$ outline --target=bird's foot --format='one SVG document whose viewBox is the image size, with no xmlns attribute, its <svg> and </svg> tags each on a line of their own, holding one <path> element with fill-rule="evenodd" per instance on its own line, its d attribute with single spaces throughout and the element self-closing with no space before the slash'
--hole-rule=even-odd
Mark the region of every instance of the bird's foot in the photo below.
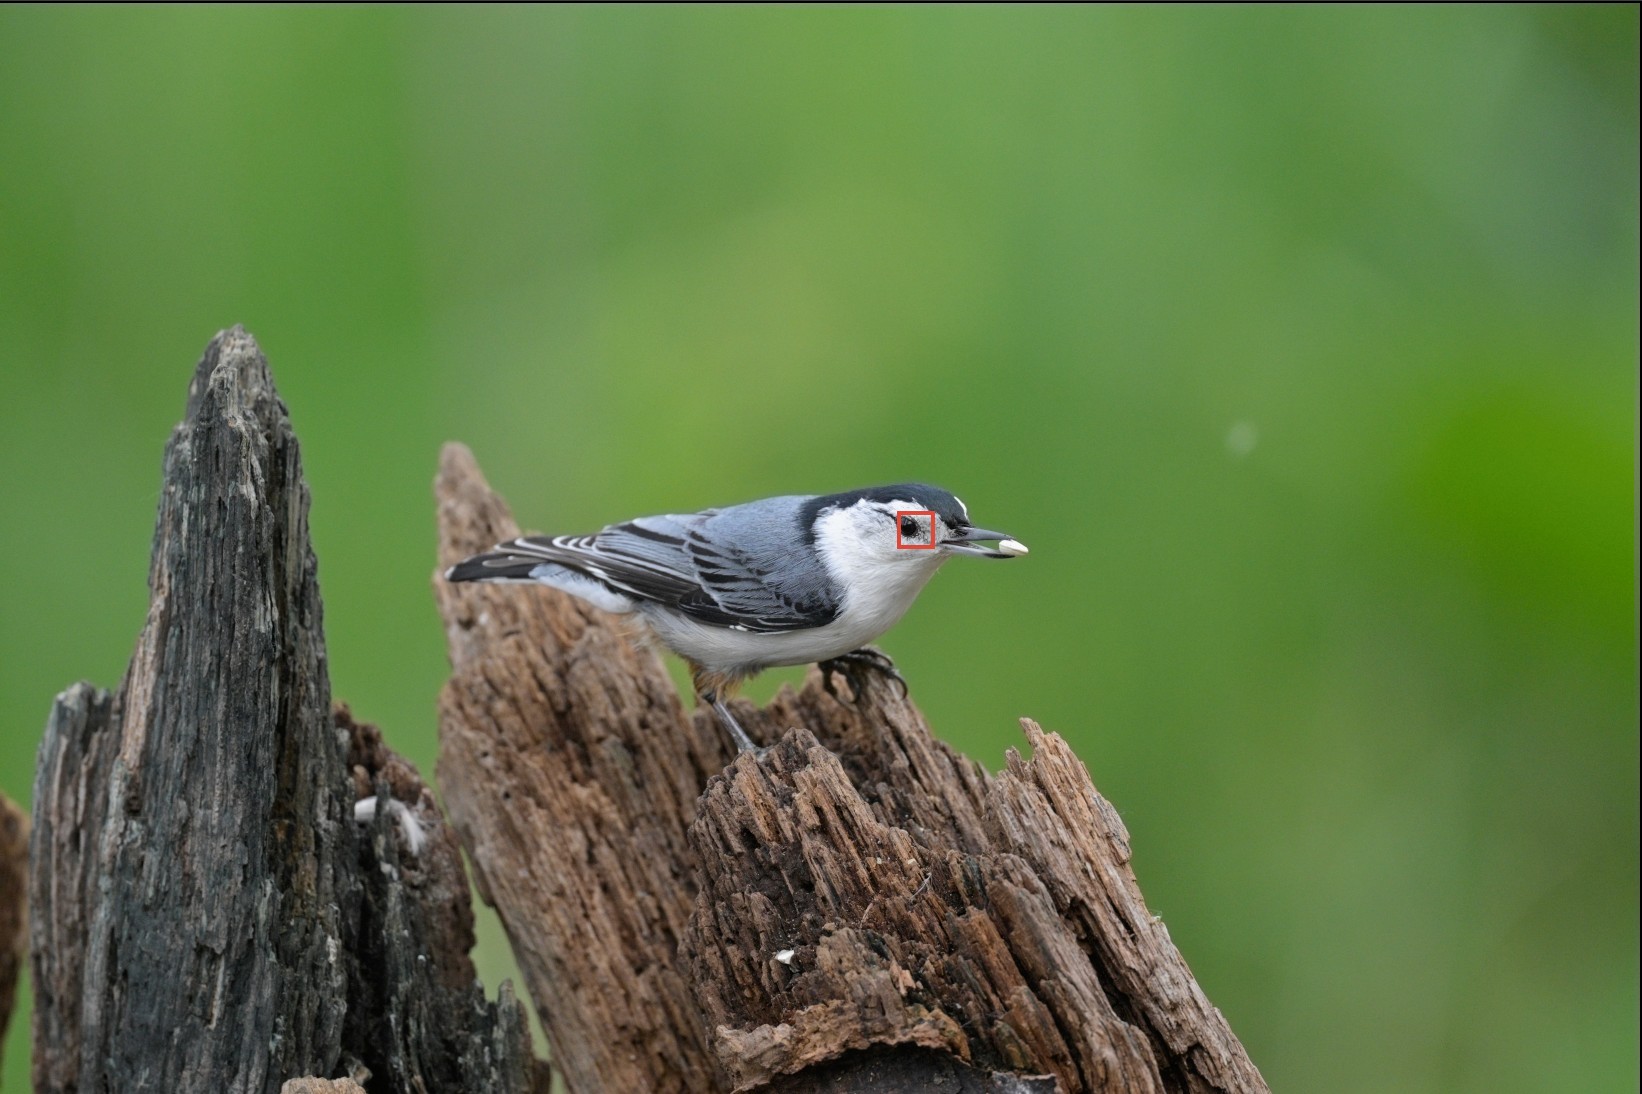
<svg viewBox="0 0 1642 1094">
<path fill-rule="evenodd" d="M 865 695 L 862 670 L 871 669 L 894 681 L 899 686 L 903 700 L 909 696 L 908 684 L 896 668 L 891 658 L 878 649 L 871 647 L 863 647 L 819 663 L 824 690 L 836 700 L 843 701 L 836 691 L 833 678 L 835 674 L 843 676 L 848 682 L 858 704 Z"/>
</svg>

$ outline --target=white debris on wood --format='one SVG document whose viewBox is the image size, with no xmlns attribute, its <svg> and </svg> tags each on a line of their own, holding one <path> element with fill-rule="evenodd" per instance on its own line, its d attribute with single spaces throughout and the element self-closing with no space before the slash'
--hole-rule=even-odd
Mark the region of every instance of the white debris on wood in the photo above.
<svg viewBox="0 0 1642 1094">
<path fill-rule="evenodd" d="M 407 804 L 390 798 L 387 806 L 398 823 L 409 852 L 413 855 L 418 855 L 426 841 L 426 830 Z M 368 824 L 375 819 L 378 802 L 376 795 L 357 800 L 354 807 L 354 818 L 357 823 Z"/>
</svg>

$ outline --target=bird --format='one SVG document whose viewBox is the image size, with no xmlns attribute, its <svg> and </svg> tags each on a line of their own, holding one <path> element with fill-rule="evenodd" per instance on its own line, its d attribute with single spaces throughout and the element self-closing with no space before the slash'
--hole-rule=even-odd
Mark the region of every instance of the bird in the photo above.
<svg viewBox="0 0 1642 1094">
<path fill-rule="evenodd" d="M 974 526 L 964 502 L 943 488 L 921 483 L 904 483 L 819 495 L 785 495 L 691 513 L 638 517 L 586 535 L 522 535 L 455 564 L 444 575 L 449 582 L 521 582 L 552 586 L 607 612 L 637 617 L 660 643 L 685 660 L 696 692 L 743 752 L 759 751 L 724 702 L 735 686 L 769 667 L 818 663 L 830 694 L 835 673 L 845 675 L 858 699 L 862 693 L 858 669 L 875 669 L 907 687 L 888 656 L 868 645 L 898 622 L 943 563 L 956 555 L 1000 559 L 1024 556 L 1028 549 L 1010 535 Z"/>
</svg>

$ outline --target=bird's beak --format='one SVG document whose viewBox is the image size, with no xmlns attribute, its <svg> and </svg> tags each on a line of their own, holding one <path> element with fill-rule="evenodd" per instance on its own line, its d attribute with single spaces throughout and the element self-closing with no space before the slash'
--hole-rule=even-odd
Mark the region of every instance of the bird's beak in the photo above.
<svg viewBox="0 0 1642 1094">
<path fill-rule="evenodd" d="M 988 558 L 1009 558 L 1028 554 L 1026 546 L 1004 533 L 977 528 L 969 528 L 943 539 L 940 547 L 945 552 Z M 996 541 L 998 545 L 996 549 L 980 546 L 985 541 Z"/>
</svg>

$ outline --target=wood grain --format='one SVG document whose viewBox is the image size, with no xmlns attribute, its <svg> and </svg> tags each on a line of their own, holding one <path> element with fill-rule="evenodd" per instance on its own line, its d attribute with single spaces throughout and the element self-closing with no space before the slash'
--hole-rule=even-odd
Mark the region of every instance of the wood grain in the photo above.
<svg viewBox="0 0 1642 1094">
<path fill-rule="evenodd" d="M 296 439 L 260 349 L 237 327 L 213 339 L 193 374 L 185 415 L 167 445 L 150 572 L 150 608 L 124 681 L 113 694 L 79 683 L 56 698 L 41 746 L 34 790 L 30 898 L 36 1091 L 276 1092 L 288 1077 L 376 1073 L 372 1091 L 454 1089 L 528 1090 L 535 1081 L 522 1014 L 509 998 L 487 1005 L 467 963 L 467 892 L 454 844 L 435 821 L 431 794 L 372 734 L 333 716 L 316 567 L 308 533 L 308 499 Z M 397 794 L 429 814 L 435 837 L 426 857 L 410 861 L 384 823 L 355 831 L 356 778 Z"/>
<path fill-rule="evenodd" d="M 732 754 L 717 726 L 691 721 L 656 655 L 631 644 L 596 610 L 545 587 L 448 584 L 436 575 L 433 586 L 447 632 L 453 674 L 441 693 L 438 777 L 482 896 L 497 908 L 552 1046 L 552 1060 L 571 1090 L 697 1091 L 714 1089 L 717 1079 L 707 1035 L 676 951 L 694 896 L 694 864 L 685 829 L 702 785 Z M 519 533 L 506 507 L 485 483 L 466 448 L 447 446 L 437 481 L 441 568 Z"/>
</svg>

